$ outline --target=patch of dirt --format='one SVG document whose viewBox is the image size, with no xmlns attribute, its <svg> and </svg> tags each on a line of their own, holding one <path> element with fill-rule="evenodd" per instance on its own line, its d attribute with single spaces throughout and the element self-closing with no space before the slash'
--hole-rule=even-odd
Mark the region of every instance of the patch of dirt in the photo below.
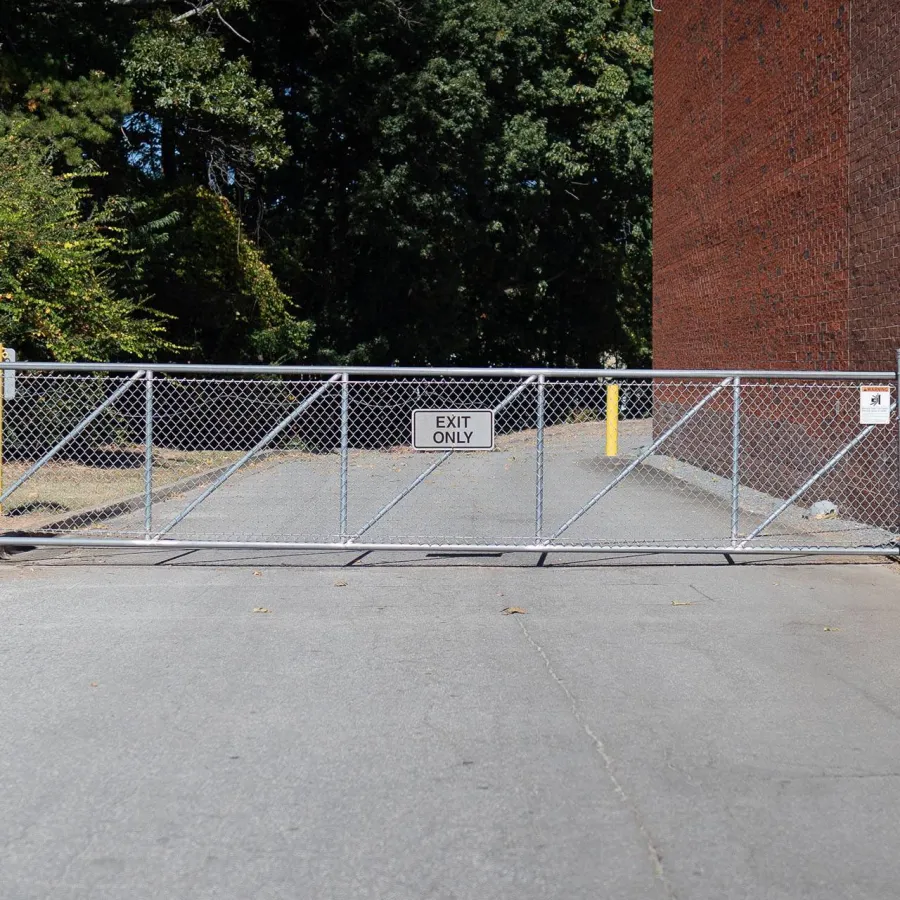
<svg viewBox="0 0 900 900">
<path fill-rule="evenodd" d="M 144 489 L 144 468 L 131 465 L 130 454 L 136 454 L 139 448 L 117 448 L 123 459 L 128 458 L 128 464 L 119 467 L 104 465 L 91 465 L 70 461 L 51 461 L 44 466 L 3 504 L 0 530 L 30 531 L 57 520 L 70 512 L 102 507 L 141 493 Z M 153 488 L 157 489 L 233 462 L 243 454 L 235 451 L 207 451 L 189 452 L 156 450 L 153 457 Z M 33 463 L 29 461 L 16 461 L 3 465 L 2 484 L 8 486 L 15 482 Z"/>
</svg>

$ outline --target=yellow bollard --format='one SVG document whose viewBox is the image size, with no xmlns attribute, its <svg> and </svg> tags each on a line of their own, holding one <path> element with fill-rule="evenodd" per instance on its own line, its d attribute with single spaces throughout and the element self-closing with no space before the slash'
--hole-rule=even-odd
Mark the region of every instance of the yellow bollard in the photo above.
<svg viewBox="0 0 900 900">
<path fill-rule="evenodd" d="M 619 408 L 619 385 L 610 383 L 607 387 L 606 430 L 606 454 L 608 457 L 617 456 L 618 450 L 618 430 Z"/>
</svg>

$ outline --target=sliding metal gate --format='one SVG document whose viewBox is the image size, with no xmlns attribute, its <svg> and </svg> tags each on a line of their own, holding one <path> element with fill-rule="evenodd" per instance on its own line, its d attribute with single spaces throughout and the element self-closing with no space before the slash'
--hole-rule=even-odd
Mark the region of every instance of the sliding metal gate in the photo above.
<svg viewBox="0 0 900 900">
<path fill-rule="evenodd" d="M 3 363 L 0 368 L 16 374 L 1 408 L 0 544 L 137 547 L 236 547 L 429 550 L 897 554 L 900 523 L 900 436 L 897 373 L 349 368 Z M 413 447 L 413 414 L 417 414 L 419 447 Z"/>
</svg>

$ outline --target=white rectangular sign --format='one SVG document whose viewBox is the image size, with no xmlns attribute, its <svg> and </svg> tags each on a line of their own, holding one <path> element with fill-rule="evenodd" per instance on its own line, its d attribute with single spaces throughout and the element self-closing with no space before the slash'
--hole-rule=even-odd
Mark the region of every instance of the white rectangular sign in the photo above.
<svg viewBox="0 0 900 900">
<path fill-rule="evenodd" d="M 860 424 L 890 424 L 890 389 L 885 386 L 860 386 Z"/>
<path fill-rule="evenodd" d="M 412 447 L 417 450 L 492 450 L 494 446 L 494 425 L 493 412 L 489 410 L 414 410 L 412 416 Z"/>
</svg>

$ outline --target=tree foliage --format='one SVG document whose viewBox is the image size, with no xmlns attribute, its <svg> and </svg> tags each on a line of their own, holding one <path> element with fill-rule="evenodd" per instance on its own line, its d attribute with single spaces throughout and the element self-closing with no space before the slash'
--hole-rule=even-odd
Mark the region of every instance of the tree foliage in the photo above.
<svg viewBox="0 0 900 900">
<path fill-rule="evenodd" d="M 205 177 L 211 188 L 220 190 L 230 183 L 252 181 L 254 174 L 277 168 L 287 157 L 280 112 L 273 105 L 272 91 L 252 78 L 249 60 L 243 56 L 228 58 L 221 37 L 196 31 L 187 20 L 172 22 L 166 14 L 158 15 L 140 29 L 132 41 L 123 65 L 140 115 L 133 117 L 128 126 L 151 151 L 146 163 L 152 168 L 157 158 L 161 174 L 175 181 L 180 168 L 188 176 Z"/>
<path fill-rule="evenodd" d="M 185 187 L 165 199 L 181 213 L 170 225 L 168 237 L 152 254 L 143 277 L 157 286 L 158 306 L 175 318 L 171 330 L 179 343 L 193 350 L 196 355 L 217 361 L 262 360 L 275 363 L 297 361 L 306 355 L 313 326 L 292 316 L 290 299 L 280 288 L 257 247 L 247 236 L 240 218 L 226 198 L 206 188 Z"/>
<path fill-rule="evenodd" d="M 49 357 L 61 360 L 105 360 L 112 356 L 152 356 L 159 351 L 176 349 L 163 338 L 164 319 L 117 293 L 110 271 L 125 248 L 125 237 L 113 218 L 102 210 L 82 213 L 89 192 L 74 174 L 55 175 L 35 145 L 12 134 L 0 139 L 0 334 L 5 342 L 31 358 Z"/>
<path fill-rule="evenodd" d="M 57 176 L 95 161 L 108 175 L 91 180 L 93 196 L 124 212 L 130 256 L 122 255 L 111 282 L 171 316 L 167 334 L 189 359 L 340 360 L 387 363 L 596 364 L 610 358 L 645 363 L 649 352 L 649 306 L 652 49 L 648 4 L 631 0 L 419 0 L 325 0 L 279 3 L 245 0 L 8 0 L 0 17 L 0 133 L 11 128 L 54 151 Z"/>
</svg>

